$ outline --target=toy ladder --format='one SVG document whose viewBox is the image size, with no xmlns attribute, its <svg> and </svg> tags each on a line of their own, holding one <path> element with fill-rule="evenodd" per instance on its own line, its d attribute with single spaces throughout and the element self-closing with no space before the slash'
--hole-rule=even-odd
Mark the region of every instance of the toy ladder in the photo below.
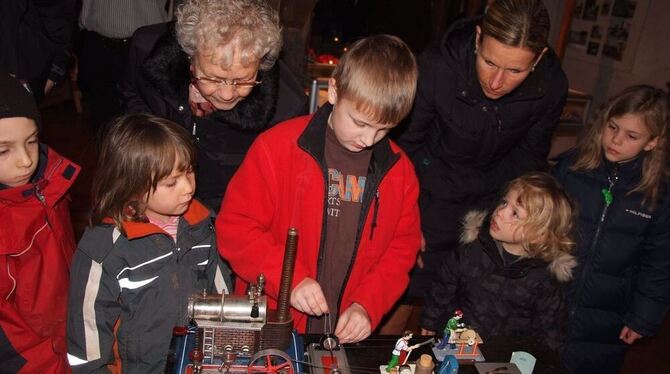
<svg viewBox="0 0 670 374">
<path fill-rule="evenodd" d="M 203 352 L 204 358 L 209 360 L 213 359 L 214 353 L 214 328 L 203 328 Z"/>
</svg>

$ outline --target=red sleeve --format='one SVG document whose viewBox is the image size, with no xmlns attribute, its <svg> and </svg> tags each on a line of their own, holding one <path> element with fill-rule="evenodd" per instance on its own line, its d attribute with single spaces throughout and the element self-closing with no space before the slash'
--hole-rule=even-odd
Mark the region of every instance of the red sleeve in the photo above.
<svg viewBox="0 0 670 374">
<path fill-rule="evenodd" d="M 216 222 L 217 240 L 219 252 L 229 263 L 236 274 L 248 283 L 254 281 L 261 271 L 266 277 L 266 293 L 273 298 L 277 297 L 284 252 L 284 238 L 276 239 L 272 231 L 272 224 L 280 203 L 278 175 L 279 171 L 276 159 L 261 136 L 251 146 L 244 161 L 229 184 Z M 298 260 L 295 267 L 293 281 L 294 286 L 308 276 L 307 270 Z"/>
</svg>

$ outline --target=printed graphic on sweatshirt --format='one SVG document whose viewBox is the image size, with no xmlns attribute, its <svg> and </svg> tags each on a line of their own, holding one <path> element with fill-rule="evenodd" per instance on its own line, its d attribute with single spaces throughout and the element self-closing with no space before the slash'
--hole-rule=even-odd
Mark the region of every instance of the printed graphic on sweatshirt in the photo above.
<svg viewBox="0 0 670 374">
<path fill-rule="evenodd" d="M 355 203 L 359 204 L 362 203 L 366 180 L 366 176 L 346 175 L 334 168 L 328 168 L 328 191 L 327 212 L 329 217 L 339 217 L 342 205 L 346 203 Z"/>
</svg>

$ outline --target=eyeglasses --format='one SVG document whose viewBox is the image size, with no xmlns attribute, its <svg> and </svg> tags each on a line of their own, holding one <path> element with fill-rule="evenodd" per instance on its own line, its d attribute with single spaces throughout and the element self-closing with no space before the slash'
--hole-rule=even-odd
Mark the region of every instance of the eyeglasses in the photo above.
<svg viewBox="0 0 670 374">
<path fill-rule="evenodd" d="M 250 89 L 263 82 L 253 79 L 249 80 L 233 79 L 232 80 L 201 77 L 199 78 L 193 75 L 191 77 L 191 83 L 195 85 L 199 89 L 203 91 L 212 92 L 217 90 L 223 86 L 231 86 L 235 89 Z"/>
</svg>

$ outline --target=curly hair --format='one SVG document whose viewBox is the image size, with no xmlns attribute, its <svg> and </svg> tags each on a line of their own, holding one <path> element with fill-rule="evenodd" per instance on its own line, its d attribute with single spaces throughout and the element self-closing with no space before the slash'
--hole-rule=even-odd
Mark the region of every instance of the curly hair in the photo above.
<svg viewBox="0 0 670 374">
<path fill-rule="evenodd" d="M 643 204 L 648 207 L 653 208 L 661 194 L 661 185 L 670 181 L 670 153 L 668 149 L 670 142 L 670 104 L 668 94 L 661 89 L 646 85 L 636 85 L 627 88 L 610 99 L 599 111 L 588 125 L 587 130 L 577 143 L 577 158 L 571 169 L 582 172 L 596 169 L 603 161 L 602 133 L 611 119 L 631 114 L 641 117 L 652 137 L 658 137 L 657 146 L 653 150 L 643 152 L 642 178 L 639 184 L 627 193 L 640 192 L 644 194 Z"/>
<path fill-rule="evenodd" d="M 177 40 L 186 54 L 192 57 L 198 52 L 207 51 L 212 57 L 212 62 L 225 67 L 231 66 L 235 55 L 239 58 L 242 65 L 248 65 L 260 60 L 260 70 L 270 70 L 278 58 L 282 45 L 282 32 L 277 11 L 272 8 L 266 1 L 260 0 L 187 0 L 177 9 L 177 24 L 176 28 Z"/>
<path fill-rule="evenodd" d="M 542 172 L 530 172 L 511 181 L 506 189 L 506 193 L 515 190 L 518 194 L 518 204 L 527 211 L 527 219 L 522 223 L 520 228 L 522 235 L 523 246 L 530 257 L 538 258 L 550 262 L 562 253 L 570 253 L 575 245 L 572 235 L 572 229 L 577 210 L 574 204 L 557 181 L 549 174 Z"/>
</svg>

